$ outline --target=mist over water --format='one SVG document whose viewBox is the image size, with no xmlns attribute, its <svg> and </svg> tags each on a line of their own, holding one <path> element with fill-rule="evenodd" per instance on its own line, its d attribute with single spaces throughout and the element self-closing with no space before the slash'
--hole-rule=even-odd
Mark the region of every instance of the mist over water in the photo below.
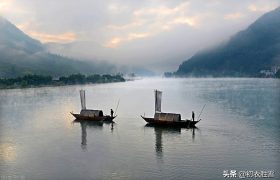
<svg viewBox="0 0 280 180">
<path fill-rule="evenodd" d="M 194 79 L 145 79 L 121 83 L 75 86 L 4 90 L 0 90 L 0 175 L 21 175 L 28 179 L 87 179 L 91 178 L 98 179 L 223 179 L 223 170 L 275 170 L 275 177 L 279 179 L 279 157 L 280 153 L 279 136 L 280 81 L 276 79 L 247 79 L 243 78 L 207 79 Z M 191 119 L 191 111 L 195 111 L 197 118 L 204 104 L 207 104 L 200 118 L 203 119 L 197 125 L 198 129 L 179 129 L 154 127 L 146 126 L 145 122 L 139 115 L 153 116 L 154 110 L 154 88 L 163 91 L 162 102 L 162 111 L 178 113 L 185 119 Z M 102 109 L 105 114 L 109 114 L 111 107 L 118 114 L 114 124 L 82 123 L 74 122 L 70 112 L 80 112 L 79 89 L 86 89 L 87 108 Z M 119 100 L 119 108 L 115 109 Z"/>
</svg>

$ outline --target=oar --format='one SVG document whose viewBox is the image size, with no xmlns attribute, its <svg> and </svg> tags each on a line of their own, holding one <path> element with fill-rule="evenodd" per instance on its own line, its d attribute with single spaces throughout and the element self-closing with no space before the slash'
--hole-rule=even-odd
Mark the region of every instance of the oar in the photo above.
<svg viewBox="0 0 280 180">
<path fill-rule="evenodd" d="M 206 105 L 207 104 L 205 104 L 202 109 L 197 119 L 198 120 L 204 109 Z M 199 121 L 200 121 L 200 120 L 199 119 Z"/>
</svg>

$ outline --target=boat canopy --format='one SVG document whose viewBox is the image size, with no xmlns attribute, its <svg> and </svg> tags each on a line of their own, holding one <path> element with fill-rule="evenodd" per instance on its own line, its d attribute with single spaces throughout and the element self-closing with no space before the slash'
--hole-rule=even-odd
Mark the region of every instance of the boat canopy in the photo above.
<svg viewBox="0 0 280 180">
<path fill-rule="evenodd" d="M 155 120 L 166 121 L 181 121 L 181 116 L 180 114 L 168 113 L 158 112 L 160 113 L 155 113 L 154 118 Z"/>
<path fill-rule="evenodd" d="M 84 116 L 95 117 L 93 116 L 102 117 L 103 115 L 103 111 L 101 110 L 94 110 L 84 109 L 86 110 L 81 110 L 80 115 Z"/>
</svg>

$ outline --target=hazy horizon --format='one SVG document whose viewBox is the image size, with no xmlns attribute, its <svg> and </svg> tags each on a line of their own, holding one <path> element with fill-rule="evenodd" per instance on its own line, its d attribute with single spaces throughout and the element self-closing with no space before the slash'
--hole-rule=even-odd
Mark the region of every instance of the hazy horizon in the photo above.
<svg viewBox="0 0 280 180">
<path fill-rule="evenodd" d="M 280 2 L 276 0 L 268 0 L 222 1 L 182 0 L 170 1 L 164 0 L 146 1 L 115 1 L 111 0 L 105 1 L 97 1 L 83 0 L 79 2 L 62 0 L 61 1 L 11 0 L 1 0 L 0 5 L 0 15 L 6 18 L 31 37 L 38 40 L 47 45 L 51 52 L 75 58 L 91 60 L 107 61 L 113 64 L 128 65 L 143 67 L 156 72 L 175 71 L 182 62 L 187 59 L 200 50 L 211 47 L 226 40 L 237 32 L 244 29 L 265 13 L 278 7 Z"/>
</svg>

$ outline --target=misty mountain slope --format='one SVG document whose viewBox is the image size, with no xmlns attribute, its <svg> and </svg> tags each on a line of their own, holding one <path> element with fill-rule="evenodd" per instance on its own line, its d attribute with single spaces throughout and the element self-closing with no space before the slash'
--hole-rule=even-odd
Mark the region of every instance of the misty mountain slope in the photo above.
<svg viewBox="0 0 280 180">
<path fill-rule="evenodd" d="M 8 21 L 2 17 L 0 15 L 0 46 L 1 50 L 9 50 L 11 49 L 21 51 L 28 53 L 34 53 L 45 50 L 44 49 L 43 46 L 40 42 L 36 40 L 31 38 L 24 33 L 15 26 Z"/>
<path fill-rule="evenodd" d="M 230 39 L 227 43 L 223 44 L 218 47 L 198 53 L 180 65 L 175 75 L 184 75 L 205 76 L 209 75 L 218 76 L 254 76 L 258 74 L 261 69 L 269 69 L 275 65 L 280 65 L 280 8 L 277 8 L 261 17 L 252 24 L 245 30 L 238 33 Z"/>
<path fill-rule="evenodd" d="M 28 74 L 36 74 L 57 76 L 73 74 L 74 73 L 82 73 L 86 74 L 95 73 L 111 73 L 115 70 L 115 66 L 107 64 L 96 64 L 98 63 L 79 61 L 46 52 L 45 48 L 43 44 L 36 40 L 31 38 L 11 23 L 2 17 L 0 17 L 0 77 L 14 77 L 23 75 Z"/>
<path fill-rule="evenodd" d="M 105 48 L 100 46 L 100 45 L 90 41 L 76 41 L 74 42 L 60 44 L 62 43 L 48 43 L 44 44 L 47 50 L 55 54 L 61 54 L 66 56 L 69 57 L 86 60 L 93 59 L 98 59 L 98 54 L 100 54 L 100 52 L 110 54 L 110 51 L 105 52 Z M 150 70 L 143 67 L 131 64 L 116 64 L 118 63 L 117 59 L 112 72 L 116 73 L 120 72 L 126 74 L 134 73 L 138 76 L 154 76 L 155 74 L 154 72 Z M 97 66 L 104 67 L 111 66 L 109 61 L 101 60 L 96 60 L 95 63 Z M 83 48 L 83 52 L 79 51 Z M 92 56 L 96 53 L 97 56 Z M 100 58 L 103 59 L 105 58 Z"/>
<path fill-rule="evenodd" d="M 152 75 L 153 73 L 141 67 L 119 66 L 108 63 L 104 61 L 82 61 L 62 56 L 47 52 L 48 50 L 48 46 L 40 43 L 40 42 L 30 37 L 20 30 L 14 25 L 4 18 L 0 16 L 0 78 L 7 77 L 14 77 L 21 76 L 27 74 L 35 74 L 44 75 L 59 76 L 72 74 L 76 73 L 91 74 L 96 73 L 100 74 L 113 73 L 120 73 L 118 72 L 127 73 L 135 73 L 138 75 Z"/>
<path fill-rule="evenodd" d="M 57 76 L 68 75 L 76 73 L 90 74 L 93 73 L 111 73 L 114 68 L 109 66 L 103 67 L 96 67 L 93 63 L 87 62 L 82 62 L 70 59 L 56 55 L 48 53 L 36 53 L 31 56 L 29 55 L 23 54 L 16 56 L 10 56 L 5 55 L 4 59 L 0 51 L 1 55 L 0 62 L 1 63 L 0 70 L 0 77 L 12 77 L 21 76 L 27 74 L 35 74 L 46 75 Z"/>
</svg>

